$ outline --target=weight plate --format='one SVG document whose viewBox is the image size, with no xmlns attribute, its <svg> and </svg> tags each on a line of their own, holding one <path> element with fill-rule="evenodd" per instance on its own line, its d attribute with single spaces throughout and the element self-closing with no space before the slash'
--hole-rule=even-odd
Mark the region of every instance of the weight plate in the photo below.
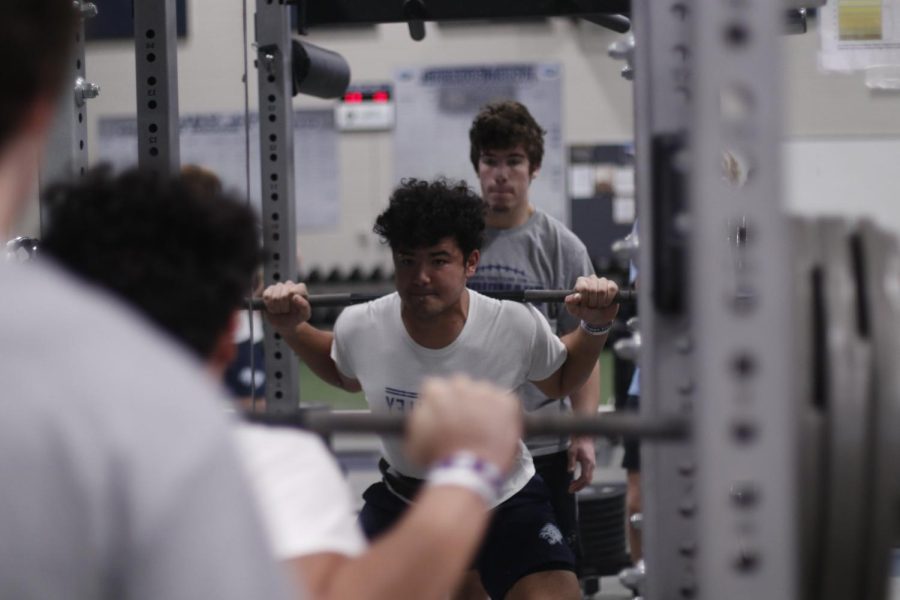
<svg viewBox="0 0 900 600">
<path fill-rule="evenodd" d="M 897 518 L 896 509 L 898 499 L 897 458 L 900 454 L 900 354 L 900 249 L 895 238 L 868 221 L 860 226 L 859 249 L 864 267 L 863 278 L 866 294 L 867 313 L 873 348 L 874 373 L 873 384 L 873 406 L 869 421 L 870 431 L 870 459 L 867 466 L 870 474 L 870 487 L 859 495 L 867 499 L 864 532 L 866 542 L 861 559 L 864 571 L 861 591 L 855 597 L 874 600 L 886 598 Z"/>
<path fill-rule="evenodd" d="M 794 295 L 796 310 L 797 372 L 808 375 L 796 377 L 794 393 L 799 402 L 800 431 L 799 458 L 800 463 L 798 491 L 800 496 L 798 501 L 801 554 L 799 564 L 801 575 L 801 597 L 805 600 L 818 600 L 817 573 L 818 552 L 822 547 L 823 529 L 820 521 L 821 501 L 824 496 L 822 470 L 824 450 L 823 441 L 824 415 L 823 397 L 824 379 L 824 336 L 827 329 L 822 312 L 823 302 L 820 274 L 821 254 L 816 223 L 807 218 L 796 217 L 791 223 L 794 263 Z"/>
<path fill-rule="evenodd" d="M 822 254 L 822 281 L 824 296 L 824 314 L 827 325 L 825 340 L 826 367 L 825 430 L 825 462 L 826 476 L 823 512 L 824 538 L 820 578 L 821 586 L 819 598 L 826 600 L 846 600 L 857 597 L 862 579 L 861 559 L 864 537 L 865 507 L 868 501 L 864 492 L 869 484 L 868 422 L 870 417 L 871 347 L 860 331 L 857 290 L 851 243 L 851 229 L 844 220 L 825 218 L 819 222 L 819 237 Z"/>
</svg>

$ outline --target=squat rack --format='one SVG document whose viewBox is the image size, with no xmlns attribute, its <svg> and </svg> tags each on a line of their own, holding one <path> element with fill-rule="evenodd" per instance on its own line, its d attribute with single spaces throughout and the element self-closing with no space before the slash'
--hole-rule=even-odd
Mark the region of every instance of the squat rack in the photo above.
<svg viewBox="0 0 900 600">
<path fill-rule="evenodd" d="M 646 597 L 653 599 L 700 598 L 796 598 L 799 585 L 795 481 L 797 413 L 791 399 L 795 362 L 791 332 L 790 245 L 780 191 L 780 65 L 778 45 L 785 10 L 799 3 L 723 2 L 719 0 L 636 0 L 632 3 L 535 0 L 512 3 L 447 0 L 335 0 L 331 2 L 299 2 L 300 29 L 317 24 L 408 22 L 414 39 L 424 36 L 423 20 L 575 15 L 626 15 L 635 28 L 635 114 L 641 278 L 642 382 L 645 416 L 690 415 L 694 424 L 693 440 L 675 445 L 651 445 L 644 449 Z M 260 68 L 260 105 L 282 113 L 281 136 L 289 145 L 290 120 L 285 84 L 289 71 L 281 61 L 290 33 L 289 6 L 284 1 L 257 0 L 259 65 L 275 64 L 270 71 Z M 728 229 L 747 218 L 761 243 L 742 246 L 743 261 L 753 267 L 742 271 L 737 289 L 734 263 L 722 259 Z M 720 161 L 725 149 L 737 150 L 753 164 L 754 179 L 741 190 L 722 184 Z M 275 411 L 292 410 L 296 383 L 282 393 L 271 387 L 266 400 Z M 275 231 L 267 229 L 267 240 L 276 254 L 291 259 L 293 237 L 269 239 Z M 267 264 L 267 282 L 276 282 L 287 264 Z M 267 336 L 267 356 L 283 357 L 290 354 Z M 290 378 L 293 362 L 271 365 Z M 738 300 L 747 290 L 753 292 L 753 306 Z M 290 203 L 294 191 L 288 187 L 279 194 Z M 277 77 L 266 90 L 262 78 Z M 267 374 L 269 381 L 279 381 L 277 371 Z"/>
<path fill-rule="evenodd" d="M 296 5 L 300 30 L 320 24 L 408 22 L 412 36 L 422 38 L 424 21 L 580 16 L 619 28 L 629 18 L 635 29 L 635 138 L 640 239 L 643 417 L 690 416 L 693 438 L 677 444 L 648 446 L 644 450 L 644 531 L 647 568 L 646 599 L 796 599 L 799 588 L 796 482 L 798 416 L 790 399 L 796 367 L 791 336 L 792 312 L 789 234 L 780 194 L 780 65 L 778 43 L 784 10 L 823 1 L 773 3 L 709 0 L 525 0 L 510 2 L 446 0 L 331 0 L 327 2 L 255 0 L 255 39 L 259 97 L 263 234 L 267 250 L 265 277 L 268 285 L 296 274 L 295 198 L 292 97 L 292 7 Z M 144 0 L 135 4 L 140 164 L 164 171 L 178 168 L 178 110 L 174 0 Z M 273 415 L 295 411 L 298 386 L 297 362 L 283 340 L 266 328 L 267 410 Z M 741 190 L 723 184 L 719 163 L 724 149 L 735 149 L 751 162 L 754 176 Z M 729 252 L 719 252 L 738 218 L 752 222 L 755 241 L 741 247 L 745 268 L 737 278 Z M 85 164 L 84 147 L 69 142 L 84 140 L 83 124 L 63 139 L 73 164 L 46 170 L 64 174 L 78 173 Z M 753 292 L 754 305 L 737 301 L 745 291 Z"/>
</svg>

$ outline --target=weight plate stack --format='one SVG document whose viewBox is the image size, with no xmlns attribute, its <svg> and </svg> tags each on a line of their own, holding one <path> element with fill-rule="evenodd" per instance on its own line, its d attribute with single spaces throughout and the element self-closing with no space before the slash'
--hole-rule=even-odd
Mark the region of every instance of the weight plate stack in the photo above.
<svg viewBox="0 0 900 600">
<path fill-rule="evenodd" d="M 581 562 L 581 576 L 586 577 L 600 577 L 616 574 L 631 563 L 626 551 L 625 485 L 621 484 L 609 484 L 597 486 L 590 486 L 578 493 L 579 529 L 583 554 Z"/>
</svg>

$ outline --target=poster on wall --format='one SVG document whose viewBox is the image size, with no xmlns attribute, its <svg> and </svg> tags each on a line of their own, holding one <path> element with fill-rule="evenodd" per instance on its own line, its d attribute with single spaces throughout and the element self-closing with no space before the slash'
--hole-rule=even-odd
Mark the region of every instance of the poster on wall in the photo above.
<svg viewBox="0 0 900 600">
<path fill-rule="evenodd" d="M 571 206 L 572 230 L 584 243 L 598 271 L 604 271 L 614 267 L 616 260 L 609 241 L 624 238 L 631 230 L 636 216 L 634 154 L 632 142 L 614 144 L 580 145 L 569 147 L 568 190 Z"/>
<path fill-rule="evenodd" d="M 337 228 L 340 217 L 340 191 L 337 143 L 333 109 L 295 111 L 294 125 L 295 183 L 297 230 L 302 232 L 323 231 Z M 180 120 L 181 163 L 203 166 L 217 173 L 227 188 L 245 196 L 247 188 L 247 170 L 244 113 L 211 113 L 182 116 Z M 137 160 L 136 120 L 128 117 L 109 117 L 99 119 L 98 161 L 110 163 L 116 170 L 134 166 Z M 258 114 L 250 116 L 250 202 L 260 212 L 259 145 Z"/>
<path fill-rule="evenodd" d="M 484 104 L 503 99 L 517 100 L 527 106 L 541 126 L 546 130 L 544 159 L 539 176 L 531 186 L 530 199 L 539 208 L 568 225 L 570 221 L 565 189 L 565 159 L 562 136 L 562 66 L 557 63 L 511 64 L 399 68 L 394 74 L 396 121 L 394 140 L 395 180 L 410 177 L 430 179 L 439 176 L 465 180 L 478 192 L 478 180 L 469 158 L 468 132 L 473 118 Z"/>
<path fill-rule="evenodd" d="M 891 80 L 895 80 L 900 69 L 900 0 L 833 0 L 819 10 L 821 48 L 819 61 L 823 69 L 830 71 L 848 71 L 862 69 L 884 69 L 890 66 Z M 900 85 L 900 81 L 894 81 L 894 90 Z"/>
</svg>

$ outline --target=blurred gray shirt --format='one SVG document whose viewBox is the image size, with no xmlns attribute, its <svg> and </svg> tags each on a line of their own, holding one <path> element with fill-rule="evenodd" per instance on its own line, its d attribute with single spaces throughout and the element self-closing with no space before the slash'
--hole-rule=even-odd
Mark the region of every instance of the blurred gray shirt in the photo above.
<svg viewBox="0 0 900 600">
<path fill-rule="evenodd" d="M 70 280 L 52 265 L 33 262 L 26 265 L 0 264 L 0 592 L 0 598 L 172 600 L 286 598 L 286 583 L 269 553 L 259 519 L 235 454 L 230 426 L 217 390 L 200 372 L 200 364 L 117 303 Z"/>
<path fill-rule="evenodd" d="M 516 228 L 502 229 L 487 228 L 478 269 L 467 285 L 478 292 L 538 289 L 571 289 L 577 278 L 594 273 L 588 253 L 580 239 L 560 222 L 537 209 L 526 223 Z M 571 410 L 570 398 L 548 399 L 534 384 L 528 383 L 517 390 L 527 411 L 550 414 L 566 413 Z M 571 331 L 579 324 L 562 303 L 541 303 L 534 305 L 548 320 L 555 333 L 562 335 Z M 562 451 L 568 447 L 568 437 L 541 436 L 526 439 L 526 443 L 533 456 L 539 456 Z"/>
</svg>

